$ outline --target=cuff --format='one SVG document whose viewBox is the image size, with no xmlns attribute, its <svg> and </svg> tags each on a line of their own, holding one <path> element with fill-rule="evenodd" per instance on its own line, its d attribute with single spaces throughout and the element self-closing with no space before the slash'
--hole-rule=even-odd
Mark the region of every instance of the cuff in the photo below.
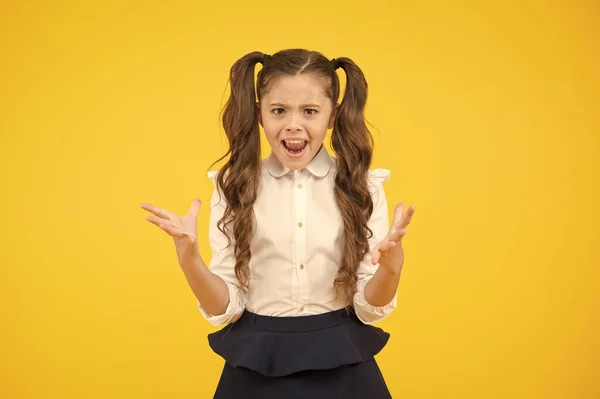
<svg viewBox="0 0 600 399">
<path fill-rule="evenodd" d="M 381 321 L 391 314 L 391 313 L 396 307 L 397 294 L 395 294 L 391 301 L 387 304 L 382 306 L 374 306 L 368 303 L 364 295 L 365 288 L 368 281 L 362 280 L 357 285 L 357 291 L 354 297 L 354 306 L 357 317 L 365 324 L 373 324 Z"/>
<path fill-rule="evenodd" d="M 229 303 L 224 313 L 219 315 L 213 315 L 203 308 L 199 301 L 197 301 L 197 305 L 199 310 L 209 323 L 215 326 L 218 326 L 236 321 L 241 315 L 244 307 L 240 304 L 239 297 L 240 294 L 238 288 L 231 285 L 232 284 L 227 284 L 229 291 Z"/>
</svg>

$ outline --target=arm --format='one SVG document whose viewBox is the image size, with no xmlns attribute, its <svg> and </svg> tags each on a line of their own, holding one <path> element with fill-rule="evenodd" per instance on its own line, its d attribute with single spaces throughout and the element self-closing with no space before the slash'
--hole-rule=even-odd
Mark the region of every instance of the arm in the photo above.
<svg viewBox="0 0 600 399">
<path fill-rule="evenodd" d="M 380 307 L 388 304 L 396 297 L 401 271 L 401 267 L 396 270 L 385 266 L 380 266 L 377 270 L 374 275 L 366 285 L 364 294 L 366 301 L 376 307 Z"/>
<path fill-rule="evenodd" d="M 182 269 L 189 285 L 198 300 L 198 304 L 208 312 L 213 315 L 221 315 L 225 313 L 230 300 L 228 286 L 222 278 L 208 269 L 200 255 L 198 253 L 193 259 L 187 260 L 180 265 Z"/>
<path fill-rule="evenodd" d="M 400 270 L 393 272 L 391 268 L 381 267 L 379 263 L 373 264 L 371 251 L 370 251 L 359 265 L 358 272 L 357 291 L 354 298 L 354 305 L 357 316 L 364 324 L 371 324 L 385 319 L 396 307 L 396 297 L 400 274 Z M 389 228 L 389 218 L 387 201 L 383 185 L 389 178 L 390 171 L 377 168 L 369 173 L 369 180 L 373 188 L 373 212 L 369 222 L 369 227 L 374 234 L 369 240 L 371 250 L 387 235 Z"/>
<path fill-rule="evenodd" d="M 183 268 L 185 274 L 192 276 L 190 285 L 198 298 L 198 309 L 210 323 L 216 326 L 236 321 L 241 315 L 245 307 L 247 295 L 239 286 L 239 281 L 235 273 L 235 258 L 234 251 L 235 239 L 228 247 L 228 237 L 218 229 L 217 224 L 224 213 L 226 206 L 225 199 L 221 196 L 216 183 L 216 172 L 210 172 L 209 176 L 214 180 L 215 186 L 211 200 L 209 238 L 212 255 L 208 268 L 204 267 L 204 263 L 200 258 Z"/>
</svg>

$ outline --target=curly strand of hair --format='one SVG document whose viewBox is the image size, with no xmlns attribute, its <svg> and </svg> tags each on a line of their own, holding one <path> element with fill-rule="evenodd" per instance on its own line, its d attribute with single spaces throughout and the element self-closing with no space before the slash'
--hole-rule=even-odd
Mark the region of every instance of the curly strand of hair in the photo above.
<svg viewBox="0 0 600 399">
<path fill-rule="evenodd" d="M 236 259 L 235 272 L 242 288 L 247 288 L 249 276 L 249 264 L 251 257 L 250 240 L 254 232 L 253 227 L 254 216 L 253 205 L 256 199 L 260 174 L 260 138 L 254 78 L 255 65 L 264 59 L 264 52 L 253 52 L 244 56 L 235 62 L 231 68 L 229 80 L 231 92 L 222 114 L 222 121 L 229 145 L 228 152 L 212 164 L 213 165 L 224 159 L 229 155 L 229 159 L 219 170 L 217 177 L 217 184 L 226 201 L 226 209 L 223 216 L 218 223 L 218 229 L 228 237 L 230 246 L 235 241 L 234 255 Z"/>
<path fill-rule="evenodd" d="M 350 303 L 356 291 L 358 265 L 369 251 L 368 239 L 373 234 L 367 225 L 373 211 L 373 202 L 368 186 L 367 177 L 371 164 L 374 144 L 372 136 L 366 125 L 364 112 L 367 99 L 368 87 L 364 74 L 356 64 L 348 57 L 335 58 L 336 66 L 343 69 L 346 75 L 346 89 L 336 117 L 331 140 L 333 151 L 337 154 L 338 172 L 335 178 L 335 194 L 343 219 L 344 229 L 343 254 L 339 271 L 335 283 L 336 287 L 341 290 Z"/>
</svg>

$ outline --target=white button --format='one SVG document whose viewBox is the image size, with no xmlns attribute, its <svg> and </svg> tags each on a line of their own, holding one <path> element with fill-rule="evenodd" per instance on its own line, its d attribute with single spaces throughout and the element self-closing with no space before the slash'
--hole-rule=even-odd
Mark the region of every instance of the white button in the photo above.
<svg viewBox="0 0 600 399">
<path fill-rule="evenodd" d="M 301 227 L 303 226 L 303 223 L 302 222 L 298 222 L 298 226 Z"/>
<path fill-rule="evenodd" d="M 300 311 L 303 311 L 305 307 L 303 304 L 301 307 L 300 305 Z"/>
</svg>

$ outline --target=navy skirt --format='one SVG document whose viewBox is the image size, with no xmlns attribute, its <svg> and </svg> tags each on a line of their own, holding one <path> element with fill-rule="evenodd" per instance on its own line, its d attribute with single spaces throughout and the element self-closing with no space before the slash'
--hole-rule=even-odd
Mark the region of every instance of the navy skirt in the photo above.
<svg viewBox="0 0 600 399">
<path fill-rule="evenodd" d="M 208 336 L 209 344 L 213 351 L 225 359 L 225 364 L 214 397 L 218 399 L 251 398 L 269 399 L 274 398 L 346 399 L 359 398 L 377 399 L 392 398 L 374 357 L 387 343 L 390 335 L 381 329 L 361 322 L 351 308 L 316 315 L 295 317 L 269 317 L 245 311 L 239 320 Z"/>
</svg>

